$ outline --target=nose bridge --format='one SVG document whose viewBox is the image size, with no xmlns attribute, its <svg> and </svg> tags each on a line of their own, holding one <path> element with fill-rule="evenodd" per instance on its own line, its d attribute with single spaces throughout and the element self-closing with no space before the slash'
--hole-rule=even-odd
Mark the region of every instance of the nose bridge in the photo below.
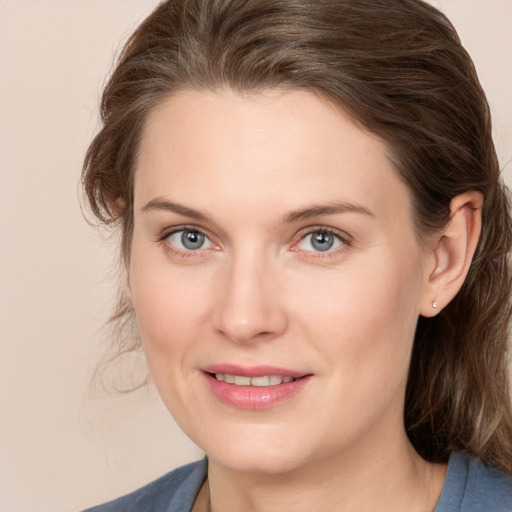
<svg viewBox="0 0 512 512">
<path fill-rule="evenodd" d="M 274 264 L 260 252 L 253 248 L 247 248 L 242 252 L 232 254 L 225 270 L 217 304 L 217 310 L 215 316 L 216 329 L 234 341 L 239 342 L 249 342 L 261 339 L 271 339 L 281 334 L 286 328 L 287 322 L 285 310 L 279 299 L 276 287 L 277 282 L 275 274 L 278 270 Z"/>
</svg>

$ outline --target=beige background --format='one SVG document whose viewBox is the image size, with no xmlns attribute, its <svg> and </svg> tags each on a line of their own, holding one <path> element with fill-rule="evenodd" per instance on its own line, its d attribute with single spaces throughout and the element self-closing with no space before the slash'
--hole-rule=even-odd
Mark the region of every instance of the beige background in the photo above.
<svg viewBox="0 0 512 512">
<path fill-rule="evenodd" d="M 111 276 L 113 244 L 102 240 L 83 220 L 78 202 L 78 185 L 82 157 L 89 140 L 98 128 L 97 109 L 99 91 L 118 45 L 135 26 L 137 22 L 157 4 L 157 0 L 0 0 L 0 512 L 57 512 L 72 511 L 120 495 L 182 463 L 200 456 L 198 449 L 179 432 L 153 391 L 120 397 L 91 396 L 88 385 L 102 339 L 101 326 L 108 315 L 115 283 Z M 433 3 L 442 7 L 456 25 L 479 70 L 495 116 L 495 136 L 502 164 L 512 184 L 512 30 L 512 0 L 441 0 Z"/>
</svg>

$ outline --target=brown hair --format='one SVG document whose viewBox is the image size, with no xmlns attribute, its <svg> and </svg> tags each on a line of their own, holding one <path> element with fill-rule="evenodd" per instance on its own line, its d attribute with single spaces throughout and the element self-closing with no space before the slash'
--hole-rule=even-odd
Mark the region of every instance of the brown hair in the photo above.
<svg viewBox="0 0 512 512">
<path fill-rule="evenodd" d="M 507 192 L 500 181 L 499 166 L 492 140 L 489 109 L 472 62 L 449 21 L 438 10 L 419 0 L 173 0 L 162 3 L 131 36 L 105 89 L 101 106 L 103 127 L 90 146 L 84 162 L 83 182 L 92 211 L 103 223 L 121 227 L 123 262 L 129 261 L 133 221 L 133 176 L 141 132 L 149 112 L 175 91 L 186 88 L 205 89 L 228 87 L 241 92 L 277 87 L 308 89 L 330 99 L 351 115 L 355 121 L 384 139 L 397 172 L 412 193 L 416 226 L 420 236 L 440 230 L 449 221 L 450 199 L 468 190 L 480 190 L 484 196 L 482 235 L 466 281 L 456 298 L 434 318 L 419 318 L 405 402 L 405 425 L 410 440 L 421 455 L 429 461 L 446 461 L 451 451 L 464 450 L 512 474 L 512 420 L 507 373 L 507 331 L 509 322 L 511 278 L 508 257 L 512 241 L 512 230 Z M 114 318 L 120 333 L 135 322 L 130 300 L 122 294 Z M 138 348 L 138 339 L 121 339 L 120 352 Z"/>
</svg>

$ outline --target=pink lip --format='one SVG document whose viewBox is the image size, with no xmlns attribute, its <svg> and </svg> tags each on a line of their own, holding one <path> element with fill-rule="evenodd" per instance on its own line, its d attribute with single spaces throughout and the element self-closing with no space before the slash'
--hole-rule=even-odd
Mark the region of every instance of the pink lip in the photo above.
<svg viewBox="0 0 512 512">
<path fill-rule="evenodd" d="M 271 407 L 281 403 L 299 393 L 311 379 L 311 375 L 305 375 L 292 370 L 268 366 L 242 367 L 231 365 L 214 365 L 203 370 L 203 375 L 210 390 L 222 402 L 233 407 L 241 409 L 262 409 Z M 239 386 L 220 381 L 210 374 L 222 373 L 241 376 L 254 377 L 269 375 L 290 376 L 298 379 L 291 382 L 272 386 Z"/>
<path fill-rule="evenodd" d="M 210 373 L 219 373 L 250 377 L 256 377 L 269 375 L 290 376 L 294 378 L 298 378 L 306 375 L 305 373 L 279 367 L 265 365 L 246 367 L 230 364 L 221 364 L 217 365 L 214 365 L 203 368 L 203 371 Z"/>
</svg>

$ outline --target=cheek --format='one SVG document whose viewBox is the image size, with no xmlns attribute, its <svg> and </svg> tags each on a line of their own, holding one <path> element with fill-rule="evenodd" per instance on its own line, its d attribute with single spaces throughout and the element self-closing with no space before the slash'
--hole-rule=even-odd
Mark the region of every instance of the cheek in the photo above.
<svg viewBox="0 0 512 512">
<path fill-rule="evenodd" d="M 207 302 L 204 292 L 200 292 L 196 283 L 190 281 L 190 275 L 185 277 L 170 269 L 169 265 L 160 266 L 148 264 L 138 267 L 136 258 L 133 263 L 134 272 L 131 284 L 132 298 L 148 368 L 154 384 L 167 407 L 176 420 L 184 427 L 188 421 L 187 411 L 195 400 L 190 396 L 196 370 L 193 358 L 194 348 L 198 341 L 206 337 Z"/>
<path fill-rule="evenodd" d="M 132 254 L 130 278 L 131 295 L 144 348 L 150 367 L 153 366 L 152 358 L 167 354 L 179 355 L 193 337 L 193 332 L 197 340 L 197 333 L 205 324 L 207 317 L 208 300 L 204 291 L 204 285 L 199 284 L 203 278 L 200 272 L 190 272 L 189 268 L 186 273 L 170 266 L 163 258 L 149 256 L 135 248 Z M 158 364 L 163 364 L 170 359 L 159 358 Z M 175 362 L 174 358 L 169 361 Z"/>
<path fill-rule="evenodd" d="M 309 337 L 328 361 L 339 361 L 346 376 L 351 375 L 353 379 L 369 382 L 402 379 L 408 371 L 409 360 L 418 314 L 417 306 L 421 288 L 421 268 L 419 263 L 403 265 L 391 255 L 387 258 L 378 258 L 380 264 L 355 266 L 337 275 L 327 275 L 309 288 L 310 292 L 302 301 L 296 303 L 297 315 Z"/>
</svg>

